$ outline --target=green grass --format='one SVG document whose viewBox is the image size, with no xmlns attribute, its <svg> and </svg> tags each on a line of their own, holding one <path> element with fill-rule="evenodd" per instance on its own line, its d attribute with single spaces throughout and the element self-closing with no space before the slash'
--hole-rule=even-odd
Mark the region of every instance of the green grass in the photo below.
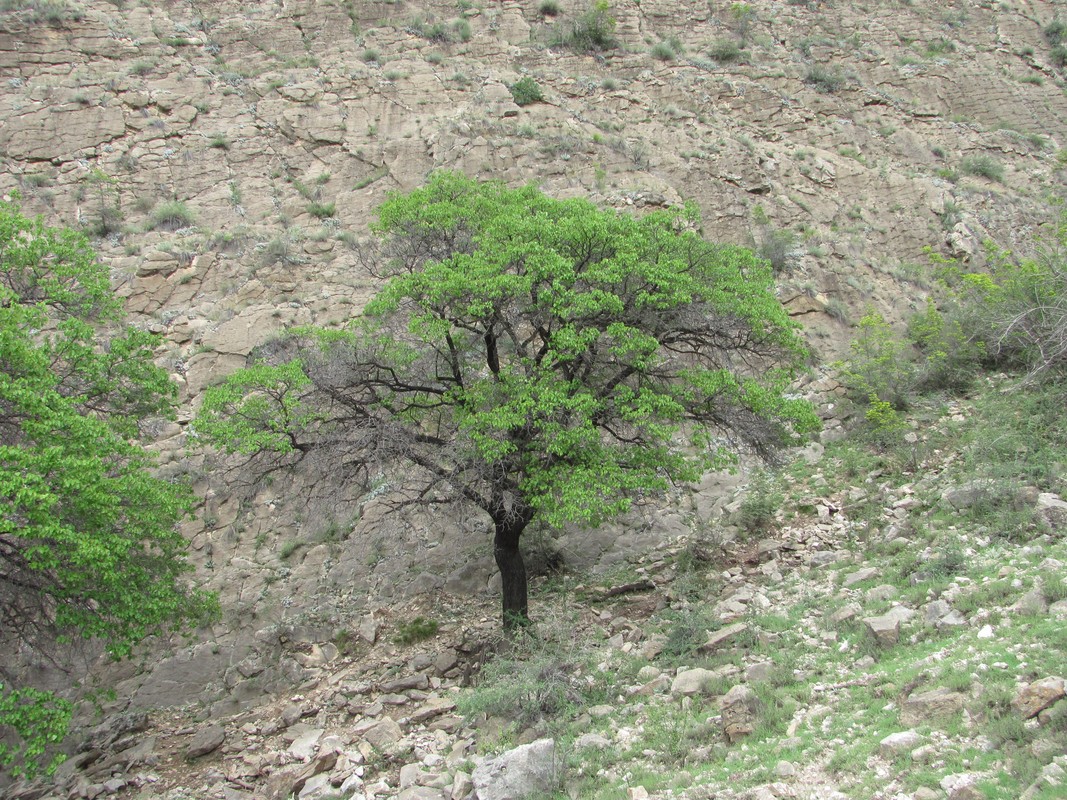
<svg viewBox="0 0 1067 800">
<path fill-rule="evenodd" d="M 173 200 L 164 203 L 154 209 L 151 213 L 145 227 L 150 231 L 154 230 L 173 231 L 192 225 L 195 219 L 194 215 L 182 201 Z"/>
</svg>

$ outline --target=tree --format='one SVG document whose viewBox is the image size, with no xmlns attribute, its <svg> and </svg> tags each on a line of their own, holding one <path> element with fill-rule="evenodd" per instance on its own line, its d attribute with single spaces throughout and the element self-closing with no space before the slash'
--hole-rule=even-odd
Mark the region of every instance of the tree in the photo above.
<svg viewBox="0 0 1067 800">
<path fill-rule="evenodd" d="M 307 460 L 313 453 L 339 478 L 366 480 L 384 463 L 408 465 L 401 503 L 465 502 L 483 510 L 493 522 L 493 550 L 502 579 L 504 624 L 510 627 L 528 618 L 527 577 L 518 542 L 530 522 L 596 524 L 628 509 L 634 498 L 661 492 L 730 460 L 735 445 L 768 457 L 793 436 L 818 426 L 810 404 L 783 394 L 806 352 L 772 290 L 769 266 L 744 249 L 710 244 L 685 228 L 694 215 L 677 211 L 654 212 L 640 219 L 597 208 L 585 200 L 554 200 L 532 187 L 512 190 L 497 182 L 480 183 L 452 173 L 438 173 L 421 189 L 392 197 L 379 208 L 379 246 L 365 251 L 365 263 L 387 281 L 378 295 L 344 329 L 297 329 L 269 347 L 267 357 L 208 391 L 194 427 L 209 443 L 265 460 L 271 470 Z"/>
<path fill-rule="evenodd" d="M 140 425 L 150 418 L 169 415 L 175 399 L 175 387 L 152 360 L 156 339 L 143 331 L 118 326 L 122 308 L 110 291 L 107 269 L 99 263 L 83 234 L 46 227 L 40 219 L 27 219 L 13 202 L 0 202 L 0 608 L 0 644 L 12 652 L 25 647 L 46 652 L 51 644 L 75 638 L 98 639 L 113 657 L 123 657 L 147 634 L 200 620 L 214 610 L 211 598 L 186 586 L 185 542 L 175 527 L 191 506 L 188 488 L 152 475 L 153 459 L 139 443 Z M 0 734 L 0 767 L 19 772 L 35 772 L 47 747 L 63 737 L 70 714 L 69 702 L 18 682 L 0 666 Z"/>
</svg>

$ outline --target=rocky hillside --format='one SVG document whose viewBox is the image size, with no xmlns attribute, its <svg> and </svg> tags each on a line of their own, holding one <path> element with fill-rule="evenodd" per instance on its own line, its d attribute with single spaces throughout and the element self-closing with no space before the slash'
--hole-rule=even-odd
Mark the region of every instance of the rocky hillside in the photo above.
<svg viewBox="0 0 1067 800">
<path fill-rule="evenodd" d="M 231 755 L 252 747 L 277 748 L 279 700 L 315 680 L 298 705 L 328 737 L 349 724 L 323 688 L 353 682 L 332 667 L 343 655 L 339 632 L 391 631 L 357 670 L 373 692 L 343 693 L 347 703 L 374 705 L 387 670 L 452 682 L 465 673 L 412 665 L 392 646 L 392 623 L 416 614 L 458 620 L 430 657 L 468 646 L 466 635 L 495 589 L 484 520 L 469 514 L 386 516 L 375 496 L 347 497 L 299 481 L 252 487 L 203 455 L 185 433 L 200 392 L 286 325 L 345 319 L 374 292 L 375 282 L 360 265 L 357 248 L 386 192 L 414 188 L 436 167 L 541 186 L 548 192 L 636 210 L 693 201 L 701 210 L 707 237 L 756 246 L 779 270 L 780 295 L 824 360 L 845 352 L 853 321 L 871 304 L 895 322 L 923 304 L 931 286 L 925 248 L 978 263 L 986 240 L 1011 248 L 1025 248 L 1064 186 L 1067 122 L 1062 31 L 1048 2 L 620 2 L 599 11 L 583 2 L 501 3 L 361 2 L 157 3 L 2 0 L 0 15 L 0 192 L 19 190 L 26 210 L 90 232 L 134 320 L 165 337 L 159 357 L 182 387 L 187 413 L 158 432 L 163 469 L 192 478 L 205 504 L 186 528 L 201 581 L 221 593 L 224 620 L 197 640 L 109 670 L 101 680 L 119 687 L 114 713 L 194 704 L 228 731 Z M 717 474 L 667 508 L 648 508 L 605 530 L 566 532 L 556 546 L 575 571 L 642 560 L 676 538 L 697 535 L 723 514 L 741 478 Z M 435 699 L 419 684 L 381 691 L 407 698 L 390 717 L 407 719 Z M 143 755 L 158 760 L 193 725 L 181 715 Z M 218 789 L 256 793 L 275 760 Z M 144 736 L 99 743 L 117 752 Z M 808 390 L 830 391 L 833 382 L 821 377 Z M 54 686 L 70 682 L 58 671 L 44 674 Z M 381 773 L 395 787 L 392 756 Z M 836 403 L 823 405 L 832 433 Z"/>
</svg>

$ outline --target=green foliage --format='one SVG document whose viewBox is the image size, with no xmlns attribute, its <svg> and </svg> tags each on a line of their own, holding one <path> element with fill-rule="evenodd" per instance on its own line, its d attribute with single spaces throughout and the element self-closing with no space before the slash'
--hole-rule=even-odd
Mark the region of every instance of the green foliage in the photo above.
<svg viewBox="0 0 1067 800">
<path fill-rule="evenodd" d="M 960 171 L 967 175 L 983 177 L 996 182 L 1002 182 L 1004 175 L 1003 165 L 998 161 L 990 156 L 984 155 L 972 155 L 964 158 L 960 164 Z"/>
<path fill-rule="evenodd" d="M 439 623 L 435 620 L 425 618 L 420 615 L 410 621 L 398 625 L 395 640 L 398 644 L 407 645 L 428 639 L 435 635 L 439 629 Z"/>
<path fill-rule="evenodd" d="M 194 215 L 182 201 L 168 201 L 153 210 L 146 224 L 146 230 L 155 230 L 174 231 L 192 224 L 195 219 Z"/>
<path fill-rule="evenodd" d="M 730 39 L 719 39 L 712 43 L 708 50 L 708 57 L 720 63 L 733 63 L 742 61 L 745 57 L 745 52 L 737 41 Z"/>
<path fill-rule="evenodd" d="M 513 84 L 508 86 L 515 103 L 520 106 L 524 106 L 540 102 L 544 99 L 540 85 L 532 77 L 527 75 L 521 78 Z"/>
<path fill-rule="evenodd" d="M 1054 46 L 1067 42 L 1067 22 L 1056 18 L 1044 28 L 1043 32 L 1048 42 Z"/>
<path fill-rule="evenodd" d="M 915 370 L 908 344 L 896 334 L 880 314 L 870 311 L 859 321 L 860 332 L 851 344 L 851 358 L 842 367 L 841 378 L 855 400 L 869 400 L 874 397 L 877 401 L 888 402 L 893 408 L 902 409 L 906 406 L 915 381 Z"/>
<path fill-rule="evenodd" d="M 681 52 L 683 52 L 677 39 L 672 40 L 663 40 L 654 45 L 649 52 L 655 59 L 666 62 L 670 62 L 676 60 Z"/>
<path fill-rule="evenodd" d="M 574 19 L 557 25 L 551 41 L 552 46 L 566 48 L 580 53 L 610 50 L 617 46 L 617 41 L 614 36 L 616 21 L 610 12 L 610 6 L 607 0 L 594 0 L 589 9 Z"/>
<path fill-rule="evenodd" d="M 793 324 L 773 294 L 770 268 L 747 249 L 707 243 L 687 228 L 696 218 L 686 210 L 659 211 L 640 218 L 598 209 L 586 200 L 554 200 L 532 186 L 516 189 L 440 172 L 425 187 L 383 203 L 374 229 L 387 243 L 379 268 L 389 280 L 345 330 L 298 329 L 274 348 L 280 365 L 260 363 L 207 392 L 195 428 L 209 442 L 246 455 L 268 450 L 298 460 L 311 449 L 336 452 L 323 463 L 407 462 L 417 468 L 408 481 L 485 510 L 516 552 L 521 531 L 535 518 L 554 528 L 565 523 L 596 524 L 628 509 L 635 498 L 667 490 L 733 460 L 736 445 L 770 458 L 781 444 L 819 426 L 811 405 L 784 392 L 807 355 Z M 368 467 L 359 465 L 351 477 L 362 479 Z M 735 357 L 749 368 L 730 369 Z"/>
<path fill-rule="evenodd" d="M 186 543 L 174 526 L 189 510 L 191 498 L 187 488 L 152 476 L 153 459 L 138 443 L 141 422 L 150 417 L 171 414 L 176 392 L 166 373 L 152 363 L 157 338 L 133 328 L 119 328 L 121 307 L 110 289 L 107 269 L 98 263 L 84 236 L 25 218 L 13 203 L 0 203 L 0 431 L 0 589 L 5 603 L 5 625 L 0 642 L 8 646 L 43 646 L 46 635 L 100 639 L 112 656 L 121 657 L 149 633 L 196 622 L 213 612 L 211 599 L 184 586 Z M 65 706 L 20 687 L 7 687 L 5 721 L 25 738 L 26 770 L 35 770 L 37 757 L 57 733 Z M 40 729 L 25 721 L 40 719 Z"/>
<path fill-rule="evenodd" d="M 883 447 L 894 443 L 907 426 L 905 421 L 891 403 L 879 399 L 878 394 L 872 393 L 869 397 L 866 411 L 864 416 L 870 427 L 872 438 Z"/>
<path fill-rule="evenodd" d="M 554 17 L 559 15 L 563 11 L 558 0 L 542 0 L 538 7 L 538 12 L 541 17 Z"/>
<path fill-rule="evenodd" d="M 0 731 L 6 729 L 15 735 L 12 740 L 0 740 L 0 769 L 11 769 L 13 775 L 17 777 L 24 774 L 32 779 L 41 768 L 49 775 L 62 760 L 62 756 L 53 754 L 47 762 L 49 748 L 57 746 L 67 734 L 73 707 L 71 703 L 52 694 L 30 688 L 10 689 L 0 681 Z"/>
<path fill-rule="evenodd" d="M 968 336 L 960 319 L 954 316 L 947 316 L 938 309 L 933 301 L 929 300 L 926 309 L 910 318 L 908 324 L 908 336 L 920 353 L 922 357 L 917 367 L 916 386 L 920 391 L 941 389 L 956 393 L 962 393 L 969 389 L 977 376 L 980 364 L 984 360 L 986 350 L 983 342 L 974 340 Z"/>
<path fill-rule="evenodd" d="M 469 22 L 463 18 L 456 19 L 449 22 L 438 21 L 434 22 L 426 21 L 421 17 L 417 17 L 412 20 L 407 29 L 412 34 L 439 44 L 445 44 L 458 41 L 467 42 L 471 37 L 471 30 Z"/>
<path fill-rule="evenodd" d="M 842 71 L 836 67 L 830 67 L 820 64 L 815 64 L 808 71 L 805 81 L 821 93 L 834 93 L 845 87 L 846 79 Z"/>
<path fill-rule="evenodd" d="M 757 250 L 758 254 L 770 263 L 772 270 L 775 275 L 787 274 L 793 271 L 802 255 L 797 236 L 791 230 L 775 228 L 768 224 L 764 224 L 760 232 Z"/>
<path fill-rule="evenodd" d="M 984 363 L 1001 368 L 1026 370 L 1030 377 L 1059 377 L 1067 370 L 1067 213 L 1038 237 L 1032 256 L 1020 259 L 1005 251 L 990 249 L 987 272 L 966 274 L 950 261 L 944 261 L 943 275 L 953 292 L 951 306 L 947 313 L 959 331 L 955 338 L 966 342 Z"/>
<path fill-rule="evenodd" d="M 323 219 L 329 218 L 335 216 L 336 212 L 336 204 L 332 202 L 326 203 L 316 201 L 312 201 L 305 207 L 308 213 L 318 218 Z"/>
<path fill-rule="evenodd" d="M 737 521 L 744 531 L 752 536 L 766 533 L 773 526 L 776 514 L 784 502 L 784 497 L 777 489 L 770 475 L 764 470 L 758 470 L 752 476 L 748 484 L 747 492 L 737 512 Z"/>
</svg>

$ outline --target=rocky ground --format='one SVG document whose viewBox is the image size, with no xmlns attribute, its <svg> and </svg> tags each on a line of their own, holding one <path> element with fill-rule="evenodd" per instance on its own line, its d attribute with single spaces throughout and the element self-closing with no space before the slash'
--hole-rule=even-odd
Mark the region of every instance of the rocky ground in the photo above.
<svg viewBox="0 0 1067 800">
<path fill-rule="evenodd" d="M 1016 427 L 990 428 L 1007 406 L 1001 383 L 968 400 L 942 401 L 915 410 L 912 429 L 889 451 L 849 439 L 810 449 L 774 478 L 755 480 L 702 535 L 678 538 L 612 569 L 547 575 L 534 589 L 536 628 L 512 641 L 500 637 L 493 600 L 460 601 L 444 593 L 384 609 L 319 645 L 295 647 L 308 679 L 272 702 L 228 716 L 203 706 L 123 716 L 87 733 L 81 751 L 60 768 L 55 788 L 12 792 L 11 798 L 306 798 L 458 800 L 462 798 L 873 798 L 899 800 L 1061 797 L 1067 782 L 1067 701 L 1063 671 L 1067 649 L 1067 502 L 1046 487 L 989 477 L 967 466 L 989 432 L 1006 439 Z M 1067 496 L 1062 419 L 1048 440 L 1052 483 Z"/>
</svg>

